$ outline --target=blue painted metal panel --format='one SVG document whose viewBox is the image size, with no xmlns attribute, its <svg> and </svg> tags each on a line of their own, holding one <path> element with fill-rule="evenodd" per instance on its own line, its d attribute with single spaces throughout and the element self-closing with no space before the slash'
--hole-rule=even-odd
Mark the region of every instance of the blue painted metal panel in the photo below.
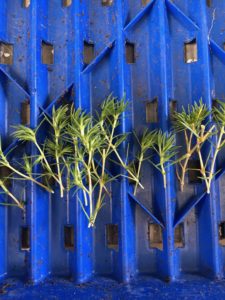
<svg viewBox="0 0 225 300">
<path fill-rule="evenodd" d="M 25 8 L 21 0 L 7 0 L 0 3 L 0 42 L 13 44 L 13 65 L 0 65 L 0 110 L 3 116 L 0 121 L 0 130 L 4 147 L 8 151 L 15 143 L 10 135 L 12 131 L 12 126 L 20 123 L 21 102 L 29 99 L 31 107 L 31 127 L 36 127 L 42 112 L 50 114 L 53 105 L 60 105 L 64 100 L 73 101 L 76 107 L 81 107 L 88 111 L 94 111 L 110 93 L 121 99 L 125 94 L 131 109 L 125 113 L 121 121 L 120 132 L 130 132 L 134 129 L 139 132 L 145 127 L 153 128 L 158 127 L 165 131 L 170 130 L 170 101 L 177 100 L 177 110 L 201 98 L 210 108 L 214 98 L 225 99 L 224 76 L 225 53 L 224 48 L 225 35 L 223 19 L 224 3 L 218 0 L 209 1 L 179 0 L 153 0 L 149 1 L 133 0 L 114 0 L 108 7 L 95 0 L 71 1 L 71 5 L 63 7 L 63 1 L 55 0 L 31 0 L 29 7 Z M 189 184 L 184 192 L 180 192 L 176 181 L 175 170 L 171 167 L 168 173 L 168 188 L 164 191 L 162 179 L 158 171 L 144 165 L 143 183 L 145 190 L 133 195 L 132 187 L 126 179 L 111 185 L 112 195 L 100 213 L 94 229 L 87 229 L 87 221 L 76 197 L 71 192 L 68 207 L 67 197 L 60 199 L 58 190 L 51 196 L 35 186 L 23 183 L 13 182 L 12 189 L 27 200 L 27 212 L 25 216 L 14 208 L 0 206 L 0 277 L 23 277 L 34 282 L 41 281 L 50 275 L 60 277 L 72 277 L 77 283 L 84 283 L 94 276 L 101 275 L 109 276 L 121 282 L 129 282 L 133 276 L 144 274 L 153 275 L 169 281 L 179 278 L 182 273 L 197 273 L 209 277 L 220 279 L 224 277 L 224 249 L 219 242 L 219 223 L 225 221 L 224 182 L 224 152 L 218 159 L 219 172 L 213 183 L 211 196 L 206 195 L 202 186 Z M 148 226 L 149 222 L 157 223 L 163 230 L 163 250 L 155 249 L 149 247 Z M 118 250 L 109 249 L 106 244 L 105 228 L 108 223 L 118 224 L 119 242 Z M 184 60 L 184 43 L 195 39 L 197 43 L 198 59 L 195 63 L 186 64 Z M 158 124 L 146 124 L 145 102 L 158 99 Z M 74 235 L 75 243 L 74 252 L 64 249 L 63 232 L 65 224 L 74 226 Z M 30 227 L 31 250 L 26 252 L 20 250 L 20 228 L 25 225 Z M 52 44 L 54 51 L 54 64 L 44 65 L 42 61 L 42 41 Z M 180 223 L 184 224 L 185 244 L 183 248 L 175 248 L 175 229 Z M 84 64 L 84 42 L 94 44 L 94 59 L 88 64 Z M 131 64 L 126 61 L 126 42 L 133 44 L 135 61 Z M 123 144 L 121 148 L 121 154 L 127 145 Z M 34 149 L 25 149 L 34 153 Z"/>
</svg>

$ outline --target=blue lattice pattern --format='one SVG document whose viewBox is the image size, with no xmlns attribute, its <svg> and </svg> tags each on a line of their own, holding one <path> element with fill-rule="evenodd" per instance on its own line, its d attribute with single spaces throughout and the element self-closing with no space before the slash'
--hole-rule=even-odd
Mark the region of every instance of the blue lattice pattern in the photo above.
<svg viewBox="0 0 225 300">
<path fill-rule="evenodd" d="M 178 110 L 192 102 L 201 98 L 210 108 L 214 98 L 223 99 L 225 90 L 223 85 L 225 56 L 223 45 L 224 34 L 221 13 L 225 7 L 219 0 L 210 1 L 178 0 L 153 0 L 149 1 L 131 0 L 98 1 L 94 0 L 74 1 L 45 0 L 17 1 L 9 0 L 0 4 L 0 57 L 7 58 L 9 54 L 4 50 L 4 46 L 13 46 L 13 62 L 7 66 L 2 59 L 0 66 L 0 106 L 2 113 L 0 126 L 6 154 L 19 142 L 10 138 L 11 126 L 20 123 L 20 106 L 26 99 L 30 104 L 30 126 L 35 128 L 44 112 L 50 116 L 52 107 L 66 101 L 73 101 L 77 106 L 92 112 L 111 93 L 120 99 L 125 93 L 133 108 L 124 115 L 121 126 L 121 132 L 140 130 L 145 126 L 161 128 L 165 131 L 170 129 L 170 115 L 171 103 L 176 102 Z M 190 185 L 183 194 L 179 193 L 173 168 L 169 172 L 168 177 L 169 187 L 164 191 L 162 180 L 157 171 L 145 169 L 143 179 L 145 190 L 134 196 L 128 182 L 124 180 L 112 186 L 112 198 L 103 209 L 95 229 L 87 229 L 87 222 L 76 199 L 71 195 L 69 216 L 64 200 L 60 200 L 58 193 L 51 197 L 37 187 L 14 183 L 12 188 L 27 199 L 27 212 L 24 216 L 13 208 L 0 207 L 0 274 L 2 278 L 14 276 L 27 278 L 32 281 L 37 282 L 49 276 L 73 277 L 76 282 L 84 282 L 90 279 L 94 274 L 110 276 L 120 281 L 127 282 L 134 276 L 141 274 L 151 274 L 169 281 L 178 278 L 181 273 L 191 273 L 196 272 L 206 276 L 220 279 L 224 277 L 224 250 L 220 240 L 223 217 L 223 197 L 220 197 L 219 182 L 225 171 L 221 156 L 211 194 L 207 195 L 201 185 Z M 115 250 L 106 245 L 106 224 L 118 224 L 118 246 Z M 157 120 L 153 125 L 146 122 L 146 102 L 157 99 L 158 111 Z M 74 246 L 72 250 L 65 249 L 63 241 L 63 227 L 68 224 L 74 228 Z M 20 249 L 20 231 L 25 225 L 30 229 L 30 247 L 28 252 Z M 184 57 L 184 49 L 186 44 L 194 44 L 195 50 L 189 60 Z M 43 45 L 52 50 L 49 55 L 54 60 L 43 64 Z M 151 227 L 158 232 L 156 246 L 153 246 Z M 89 55 L 89 61 L 85 63 L 85 46 Z M 158 227 L 151 226 L 156 223 Z"/>
</svg>

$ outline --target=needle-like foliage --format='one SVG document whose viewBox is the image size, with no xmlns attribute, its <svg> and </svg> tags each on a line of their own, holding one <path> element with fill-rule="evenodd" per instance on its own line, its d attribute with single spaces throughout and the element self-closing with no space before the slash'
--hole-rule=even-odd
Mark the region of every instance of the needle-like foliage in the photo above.
<svg viewBox="0 0 225 300">
<path fill-rule="evenodd" d="M 45 143 L 45 151 L 48 157 L 54 159 L 56 168 L 56 175 L 53 171 L 51 166 L 50 168 L 45 163 L 44 167 L 48 170 L 48 176 L 51 177 L 51 176 L 58 182 L 60 189 L 60 194 L 62 198 L 64 194 L 63 175 L 63 169 L 65 168 L 64 164 L 66 160 L 66 156 L 70 154 L 71 150 L 70 144 L 64 142 L 64 139 L 68 125 L 68 106 L 66 105 L 64 106 L 60 106 L 57 110 L 53 106 L 52 112 L 52 116 L 51 120 L 47 115 L 45 118 L 51 126 L 52 131 L 49 138 L 46 138 Z"/>
<path fill-rule="evenodd" d="M 147 153 L 151 150 L 152 150 L 156 140 L 157 131 L 153 130 L 154 131 L 149 131 L 148 129 L 144 129 L 143 133 L 140 139 L 134 131 L 134 137 L 135 135 L 138 144 L 139 150 L 133 161 L 131 162 L 130 167 L 132 169 L 132 173 L 135 174 L 136 178 L 139 180 L 135 182 L 134 192 L 134 195 L 136 195 L 140 180 L 141 175 L 141 171 L 143 163 L 146 159 L 150 159 L 150 158 L 149 154 L 147 157 Z"/>
<path fill-rule="evenodd" d="M 225 137 L 224 139 L 225 131 L 225 103 L 217 100 L 217 102 L 218 106 L 214 106 L 212 110 L 212 115 L 216 125 L 216 131 L 213 131 L 218 134 L 216 144 L 211 143 L 211 147 L 213 148 L 212 154 L 212 158 L 209 167 L 208 165 L 209 172 L 207 169 L 207 176 L 205 179 L 206 186 L 207 188 L 207 193 L 210 193 L 211 183 L 217 172 L 215 169 L 216 165 L 216 160 L 220 151 L 224 147 L 225 143 Z"/>
<path fill-rule="evenodd" d="M 200 101 L 188 106 L 187 110 L 183 107 L 181 112 L 174 112 L 173 119 L 173 126 L 176 133 L 182 132 L 184 136 L 185 144 L 185 153 L 179 157 L 176 162 L 177 164 L 177 177 L 179 181 L 181 191 L 185 190 L 184 189 L 185 181 L 185 176 L 188 170 L 189 161 L 196 151 L 200 157 L 201 155 L 200 151 L 203 145 L 209 138 L 213 133 L 214 126 L 210 127 L 206 132 L 205 129 L 208 122 L 208 118 L 211 112 L 205 104 L 204 105 L 201 99 Z M 202 168 L 203 174 L 205 172 Z M 202 133 L 204 129 L 204 134 Z"/>
<path fill-rule="evenodd" d="M 98 215 L 107 198 L 110 197 L 110 186 L 113 181 L 128 178 L 134 185 L 134 195 L 139 187 L 144 188 L 141 182 L 141 174 L 144 161 L 149 161 L 162 174 L 164 188 L 167 188 L 167 170 L 171 165 L 178 164 L 177 175 L 182 191 L 190 157 L 197 153 L 200 163 L 201 178 L 205 182 L 208 194 L 210 191 L 211 183 L 216 174 L 215 167 L 218 153 L 225 144 L 225 103 L 218 101 L 218 106 L 211 111 L 201 100 L 197 103 L 188 106 L 186 111 L 183 107 L 181 112 L 175 112 L 173 118 L 174 133 L 164 132 L 160 130 L 144 130 L 140 137 L 134 132 L 138 149 L 136 154 L 131 159 L 128 139 L 129 133 L 124 133 L 121 127 L 122 121 L 126 116 L 129 103 L 124 99 L 119 100 L 110 95 L 100 106 L 99 110 L 94 113 L 87 113 L 80 108 L 76 109 L 73 105 L 63 105 L 57 108 L 53 107 L 51 116 L 45 115 L 42 122 L 34 129 L 21 125 L 15 128 L 14 137 L 23 142 L 28 142 L 36 147 L 35 154 L 31 155 L 24 154 L 23 157 L 12 163 L 8 157 L 3 151 L 0 142 L 0 167 L 7 167 L 11 172 L 10 177 L 15 179 L 30 181 L 53 194 L 53 185 L 50 181 L 54 180 L 54 186 L 58 185 L 62 197 L 66 194 L 67 203 L 69 204 L 69 191 L 73 190 L 89 223 L 89 228 L 94 226 Z M 9 196 L 17 207 L 24 209 L 24 203 L 18 200 L 8 188 L 6 182 L 7 178 L 0 178 L 0 186 L 3 192 Z M 184 135 L 185 145 L 185 153 L 175 160 L 178 153 L 175 136 L 176 132 Z M 43 122 L 47 122 L 49 128 L 45 132 L 44 139 L 41 143 L 38 132 Z M 110 172 L 110 168 L 115 165 L 119 171 L 115 174 Z M 218 137 L 215 145 L 214 138 L 218 132 Z M 212 112 L 214 123 L 209 119 Z M 36 169 L 40 170 L 40 174 L 34 173 Z M 205 157 L 205 148 L 209 153 Z M 42 168 L 35 168 L 38 164 Z M 10 202 L 5 205 L 12 205 Z"/>
<path fill-rule="evenodd" d="M 164 133 L 160 130 L 159 129 L 156 133 L 155 138 L 155 143 L 153 144 L 153 148 L 155 151 L 158 157 L 159 161 L 156 165 L 154 162 L 154 165 L 161 173 L 163 177 L 164 188 L 166 188 L 167 184 L 167 182 L 166 178 L 167 174 L 166 170 L 169 166 L 173 164 L 173 161 L 177 153 L 177 147 L 175 143 L 176 139 L 175 140 L 175 135 L 172 133 L 164 132 Z"/>
<path fill-rule="evenodd" d="M 98 214 L 102 206 L 107 195 L 109 195 L 108 186 L 112 181 L 116 180 L 119 175 L 108 175 L 107 168 L 108 161 L 111 160 L 112 153 L 116 154 L 117 162 L 119 164 L 127 170 L 128 167 L 121 156 L 118 149 L 121 144 L 126 140 L 127 134 L 116 134 L 116 131 L 119 125 L 120 118 L 127 108 L 127 104 L 123 98 L 120 102 L 111 96 L 103 102 L 100 108 L 100 112 L 97 112 L 95 116 L 88 114 L 80 109 L 71 108 L 70 117 L 70 122 L 67 131 L 70 142 L 73 148 L 73 158 L 74 163 L 71 172 L 74 184 L 77 188 L 77 194 L 80 189 L 82 191 L 83 203 L 80 196 L 78 196 L 83 210 L 89 221 L 89 227 L 94 226 Z"/>
<path fill-rule="evenodd" d="M 188 105 L 188 107 L 186 111 L 184 107 L 183 107 L 181 112 L 174 112 L 173 121 L 174 128 L 176 132 L 182 132 L 188 130 L 195 136 L 198 137 L 201 129 L 201 125 L 205 122 L 207 118 L 210 114 L 210 111 L 206 105 L 200 99 L 199 103 L 195 102 L 194 103 L 193 105 Z"/>
</svg>

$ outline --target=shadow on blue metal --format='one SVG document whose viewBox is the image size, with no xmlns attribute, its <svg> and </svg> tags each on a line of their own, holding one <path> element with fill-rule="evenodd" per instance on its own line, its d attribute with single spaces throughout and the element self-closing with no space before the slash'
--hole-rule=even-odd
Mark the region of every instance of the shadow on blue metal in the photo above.
<svg viewBox="0 0 225 300">
<path fill-rule="evenodd" d="M 21 105 L 25 100 L 31 104 L 30 126 L 35 128 L 42 113 L 50 114 L 52 106 L 72 100 L 76 106 L 93 112 L 110 93 L 119 98 L 126 96 L 132 109 L 124 114 L 120 128 L 121 132 L 141 131 L 146 126 L 150 128 L 161 127 L 164 131 L 170 129 L 170 101 L 176 101 L 178 110 L 201 98 L 211 108 L 214 98 L 225 100 L 225 57 L 224 44 L 225 40 L 224 21 L 225 2 L 218 0 L 149 0 L 114 0 L 108 5 L 99 0 L 71 1 L 71 5 L 62 5 L 66 1 L 54 0 L 33 0 L 29 1 L 7 0 L 0 3 L 0 110 L 2 114 L 0 121 L 0 132 L 6 153 L 18 143 L 11 137 L 12 127 L 21 123 Z M 86 219 L 78 202 L 71 194 L 69 211 L 64 199 L 60 199 L 58 191 L 50 196 L 35 186 L 14 182 L 12 187 L 17 195 L 22 195 L 28 204 L 26 216 L 15 208 L 0 206 L 0 278 L 20 278 L 36 283 L 45 280 L 50 276 L 60 278 L 71 278 L 77 283 L 82 284 L 98 276 L 112 279 L 125 283 L 138 276 L 152 276 L 147 279 L 137 279 L 135 286 L 152 284 L 160 289 L 160 285 L 155 277 L 171 282 L 180 278 L 182 274 L 196 274 L 213 279 L 222 279 L 224 275 L 225 233 L 220 230 L 225 219 L 224 174 L 225 155 L 221 154 L 218 164 L 221 168 L 213 183 L 211 194 L 207 196 L 201 184 L 188 184 L 183 193 L 179 191 L 174 168 L 168 171 L 168 188 L 164 190 L 160 173 L 144 165 L 143 184 L 145 188 L 134 196 L 127 180 L 114 183 L 111 188 L 112 196 L 100 213 L 95 229 L 88 229 Z M 146 103 L 157 98 L 158 111 L 157 122 L 146 123 Z M 107 244 L 106 229 L 107 224 L 118 225 L 118 245 L 114 249 Z M 68 249 L 64 243 L 64 228 L 67 224 L 73 228 L 74 245 Z M 29 227 L 30 247 L 24 250 L 21 246 L 21 228 Z M 162 235 L 156 237 L 160 246 L 156 247 L 150 224 L 156 224 Z M 85 43 L 92 46 L 93 56 L 88 64 L 85 58 Z M 185 46 L 188 42 L 196 45 L 190 58 L 186 57 Z M 132 49 L 133 62 L 127 57 Z M 10 45 L 10 54 L 2 45 Z M 49 55 L 53 60 L 43 64 Z M 13 63 L 7 64 L 9 55 Z M 49 47 L 52 53 L 44 53 Z M 67 285 L 64 280 L 58 284 Z M 33 294 L 36 288 L 29 288 Z M 195 277 L 190 277 L 191 282 L 195 281 Z M 52 45 L 45 49 L 42 45 Z M 94 294 L 96 288 L 89 290 Z"/>
</svg>

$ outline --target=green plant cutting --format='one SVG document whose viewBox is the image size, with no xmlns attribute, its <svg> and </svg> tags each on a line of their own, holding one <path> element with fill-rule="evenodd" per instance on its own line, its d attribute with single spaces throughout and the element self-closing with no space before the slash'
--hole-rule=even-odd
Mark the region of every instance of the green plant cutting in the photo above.
<svg viewBox="0 0 225 300">
<path fill-rule="evenodd" d="M 185 190 L 184 189 L 185 181 L 185 176 L 189 169 L 189 163 L 194 154 L 197 153 L 199 157 L 201 165 L 200 170 L 195 171 L 200 171 L 201 175 L 206 179 L 206 171 L 205 166 L 203 162 L 201 149 L 204 143 L 210 138 L 213 133 L 215 127 L 213 124 L 206 132 L 207 119 L 210 115 L 210 111 L 205 104 L 204 105 L 201 99 L 198 104 L 196 101 L 193 105 L 188 106 L 187 111 L 183 107 L 181 112 L 174 112 L 173 120 L 173 124 L 175 133 L 181 132 L 184 136 L 185 145 L 184 150 L 184 154 L 179 157 L 175 162 L 177 165 L 176 172 L 177 170 L 177 177 L 179 181 L 181 191 Z"/>
<path fill-rule="evenodd" d="M 77 109 L 72 105 L 63 105 L 57 108 L 53 107 L 51 117 L 45 115 L 40 124 L 34 129 L 21 125 L 16 128 L 12 136 L 22 142 L 28 142 L 35 147 L 35 154 L 29 156 L 25 154 L 21 160 L 10 162 L 9 153 L 5 154 L 0 143 L 0 166 L 10 170 L 10 177 L 0 178 L 0 185 L 2 192 L 12 199 L 13 203 L 4 203 L 2 204 L 16 206 L 23 210 L 25 209 L 25 203 L 19 200 L 10 190 L 6 183 L 7 179 L 30 181 L 50 193 L 54 193 L 55 188 L 59 189 L 62 199 L 66 193 L 69 202 L 69 192 L 74 191 L 70 195 L 75 197 L 79 202 L 84 213 L 88 220 L 88 227 L 94 227 L 97 217 L 107 198 L 111 197 L 110 189 L 113 182 L 126 178 L 132 183 L 134 196 L 139 189 L 145 189 L 141 181 L 143 164 L 150 162 L 162 175 L 164 188 L 167 188 L 167 171 L 170 166 L 176 165 L 177 178 L 182 192 L 184 188 L 186 174 L 189 169 L 189 161 L 196 154 L 200 163 L 200 177 L 206 185 L 207 193 L 210 193 L 211 183 L 216 174 L 216 163 L 219 152 L 225 144 L 225 104 L 219 101 L 217 106 L 210 110 L 201 100 L 189 106 L 186 111 L 183 107 L 181 112 L 175 112 L 173 118 L 173 131 L 164 133 L 161 129 L 152 130 L 144 129 L 140 137 L 136 132 L 133 133 L 138 149 L 135 153 L 128 141 L 128 137 L 132 133 L 120 133 L 121 120 L 126 114 L 128 103 L 125 99 L 118 100 L 110 95 L 100 106 L 99 111 L 88 113 L 79 108 Z M 45 133 L 43 141 L 39 142 L 39 134 L 43 123 L 48 124 L 49 128 Z M 185 146 L 176 145 L 176 134 L 183 134 Z M 110 171 L 113 165 L 117 167 L 118 172 L 113 175 Z M 38 174 L 34 172 L 36 166 L 40 166 Z M 204 155 L 208 150 L 208 156 Z"/>
</svg>

